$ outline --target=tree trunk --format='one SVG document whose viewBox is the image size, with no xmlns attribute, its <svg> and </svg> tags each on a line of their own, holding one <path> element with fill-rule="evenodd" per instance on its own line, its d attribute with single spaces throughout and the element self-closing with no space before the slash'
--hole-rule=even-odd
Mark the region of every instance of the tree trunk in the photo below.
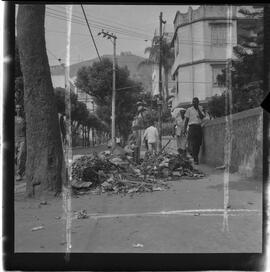
<svg viewBox="0 0 270 272">
<path fill-rule="evenodd" d="M 45 9 L 45 5 L 19 5 L 17 20 L 17 28 L 20 59 L 24 82 L 24 101 L 27 129 L 26 127 L 27 150 L 26 172 L 27 192 L 27 197 L 40 196 L 41 194 L 56 193 L 60 193 L 62 186 L 62 179 L 61 175 L 63 156 L 56 104 L 50 74 L 48 59 L 46 51 L 44 27 Z"/>
</svg>

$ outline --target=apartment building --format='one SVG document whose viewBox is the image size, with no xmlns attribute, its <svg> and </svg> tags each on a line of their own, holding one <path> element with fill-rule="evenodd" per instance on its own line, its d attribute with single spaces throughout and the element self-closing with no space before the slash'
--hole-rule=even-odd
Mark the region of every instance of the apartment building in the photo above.
<svg viewBox="0 0 270 272">
<path fill-rule="evenodd" d="M 229 6 L 225 5 L 215 6 L 204 5 L 194 10 L 190 6 L 186 13 L 177 12 L 174 21 L 174 34 L 172 44 L 175 54 L 175 60 L 172 69 L 172 77 L 174 81 L 174 97 L 172 101 L 172 108 L 185 105 L 190 104 L 193 97 L 198 97 L 202 102 L 206 102 L 208 98 L 216 94 L 221 94 L 224 90 L 224 86 L 219 83 L 217 78 L 226 66 L 228 59 L 234 58 L 232 50 L 237 43 L 237 19 L 236 14 L 237 10 L 236 6 Z"/>
</svg>

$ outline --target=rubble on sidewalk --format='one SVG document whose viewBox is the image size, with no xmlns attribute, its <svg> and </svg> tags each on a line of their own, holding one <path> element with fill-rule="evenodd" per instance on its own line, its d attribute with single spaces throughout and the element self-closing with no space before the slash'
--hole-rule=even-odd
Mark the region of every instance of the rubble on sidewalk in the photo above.
<svg viewBox="0 0 270 272">
<path fill-rule="evenodd" d="M 129 194 L 146 192 L 161 191 L 169 188 L 168 180 L 177 179 L 183 176 L 198 178 L 203 177 L 204 174 L 193 168 L 192 164 L 188 158 L 182 155 L 163 152 L 156 155 L 152 155 L 146 152 L 145 158 L 138 164 L 135 163 L 123 154 L 105 151 L 98 154 L 94 153 L 83 156 L 74 161 L 72 165 L 72 187 L 74 191 L 90 190 L 101 193 L 120 193 Z"/>
<path fill-rule="evenodd" d="M 151 175 L 158 177 L 165 178 L 178 178 L 184 176 L 196 178 L 201 178 L 205 176 L 202 172 L 197 169 L 193 167 L 192 163 L 188 157 L 184 155 L 163 152 L 157 155 L 153 155 L 146 153 L 143 163 L 141 165 L 142 171 L 146 176 L 146 174 Z"/>
<path fill-rule="evenodd" d="M 84 209 L 80 211 L 75 213 L 77 219 L 85 219 L 89 218 L 89 214 L 88 216 L 86 209 L 85 211 Z"/>
</svg>

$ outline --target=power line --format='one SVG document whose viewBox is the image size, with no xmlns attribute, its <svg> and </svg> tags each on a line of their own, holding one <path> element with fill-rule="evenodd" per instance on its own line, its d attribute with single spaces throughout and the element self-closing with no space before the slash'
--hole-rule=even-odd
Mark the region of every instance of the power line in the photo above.
<svg viewBox="0 0 270 272">
<path fill-rule="evenodd" d="M 211 41 L 210 40 L 200 41 L 193 40 L 193 42 L 188 41 L 190 40 L 185 40 L 181 39 L 179 46 L 184 45 L 191 45 L 200 46 L 204 45 L 209 46 L 213 46 Z M 143 38 L 137 38 L 132 39 L 124 38 L 119 38 L 117 39 L 132 40 L 136 40 L 140 41 L 142 40 L 147 41 Z M 66 34 L 67 32 L 62 31 L 48 30 L 46 31 L 48 32 L 61 33 Z M 236 43 L 230 42 L 223 42 L 224 45 L 230 45 L 228 44 L 237 45 L 241 45 Z M 72 32 L 74 33 L 71 34 L 83 36 L 88 36 L 87 34 L 77 33 Z M 48 16 L 50 17 L 58 19 L 57 17 Z M 73 22 L 82 25 L 84 25 L 78 22 Z M 98 28 L 96 27 L 96 29 L 100 29 Z M 223 46 L 218 46 L 221 47 Z"/>
<path fill-rule="evenodd" d="M 97 26 L 95 27 L 99 29 L 102 28 L 106 28 L 119 33 L 123 34 L 132 34 L 134 37 L 135 35 L 137 36 L 146 38 L 146 35 L 148 39 L 149 38 L 148 34 L 144 33 L 141 33 L 134 31 L 109 25 L 100 22 L 92 21 L 96 23 L 93 23 L 92 26 Z M 63 18 L 63 13 L 58 10 L 50 9 L 52 8 L 48 8 L 46 9 L 51 10 L 46 12 L 52 15 L 62 17 L 62 19 L 65 19 L 66 21 L 65 15 L 64 18 Z M 74 23 L 75 22 L 80 24 L 82 23 L 81 19 L 83 19 L 79 16 L 73 15 L 73 17 L 77 17 L 72 19 Z M 52 12 L 51 11 L 52 11 L 57 12 L 60 14 L 56 14 Z M 91 20 L 91 19 L 89 20 L 90 22 Z M 78 18 L 80 19 L 75 19 Z"/>
<path fill-rule="evenodd" d="M 88 22 L 88 19 L 87 19 L 82 3 L 81 6 L 85 19 L 87 23 L 88 28 L 92 38 L 96 51 L 100 61 L 101 61 L 101 58 L 98 51 L 94 38 L 92 34 L 92 32 Z"/>
<path fill-rule="evenodd" d="M 124 40 L 128 40 L 143 41 L 148 41 L 148 40 L 141 38 L 127 38 L 121 37 L 123 38 L 117 38 L 119 39 Z M 59 33 L 66 34 L 68 33 L 64 31 L 60 31 L 47 29 L 46 32 L 49 33 Z M 73 35 L 86 36 L 84 37 L 88 36 L 87 37 L 89 36 L 87 34 L 72 32 Z"/>
<path fill-rule="evenodd" d="M 75 19 L 71 20 L 67 19 L 63 16 L 58 14 L 50 13 L 52 12 L 47 12 L 47 16 L 53 18 L 64 21 L 69 21 L 80 25 L 84 25 L 81 21 L 77 20 L 75 22 Z M 110 30 L 109 28 L 107 28 L 108 30 L 116 32 L 123 35 L 128 36 L 140 38 L 145 40 L 146 39 L 150 39 L 148 38 L 137 35 L 136 37 L 135 35 L 131 33 L 131 34 L 127 31 L 125 32 L 117 30 L 114 30 L 111 26 Z M 103 27 L 95 25 L 92 24 L 92 28 L 94 28 L 99 30 Z"/>
<path fill-rule="evenodd" d="M 113 27 L 116 29 L 122 30 L 126 30 L 134 32 L 134 33 L 148 35 L 147 33 L 143 32 L 142 33 L 142 29 L 139 29 L 135 27 L 131 27 L 114 21 L 110 21 L 112 22 L 119 25 L 124 26 L 125 28 L 114 26 Z M 98 20 L 89 19 L 89 21 L 103 25 L 104 29 L 106 27 L 112 27 L 112 24 L 111 23 L 107 24 L 102 23 L 105 21 L 109 21 L 108 22 L 111 20 L 107 20 L 102 18 L 102 22 Z M 75 14 L 79 14 L 74 12 L 73 11 L 73 15 L 73 16 L 78 18 L 81 19 L 81 17 L 79 16 L 74 15 Z M 51 8 L 47 8 L 49 9 L 57 12 L 62 13 L 62 11 L 56 10 Z M 89 15 L 86 13 L 88 16 L 95 17 L 91 15 Z M 140 32 L 140 33 L 138 32 L 139 30 Z"/>
</svg>

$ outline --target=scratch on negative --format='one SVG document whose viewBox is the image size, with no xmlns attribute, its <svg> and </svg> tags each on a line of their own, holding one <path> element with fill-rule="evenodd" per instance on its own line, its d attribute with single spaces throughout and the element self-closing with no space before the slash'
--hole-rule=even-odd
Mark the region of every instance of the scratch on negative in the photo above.
<svg viewBox="0 0 270 272">
<path fill-rule="evenodd" d="M 225 121 L 226 119 L 225 128 L 225 134 L 224 157 L 224 162 L 225 166 L 224 177 L 224 206 L 223 227 L 223 231 L 229 231 L 228 218 L 228 211 L 227 211 L 229 203 L 229 180 L 230 174 L 229 174 L 231 162 L 232 142 L 232 104 L 231 81 L 231 69 L 232 47 L 232 6 L 228 6 L 227 13 L 227 38 L 228 40 L 226 53 L 228 62 L 227 60 L 226 86 L 225 107 L 226 114 Z"/>
<path fill-rule="evenodd" d="M 71 243 L 71 225 L 72 221 L 71 200 L 71 174 L 72 156 L 72 152 L 71 121 L 71 115 L 70 92 L 69 72 L 70 62 L 70 54 L 71 32 L 71 27 L 72 11 L 73 5 L 69 5 L 66 7 L 67 21 L 67 40 L 66 49 L 65 72 L 65 83 L 66 87 L 65 104 L 67 136 L 67 146 L 65 154 L 65 158 L 67 170 L 67 175 L 66 179 L 67 185 L 63 192 L 64 196 L 64 209 L 66 217 L 65 227 L 66 243 L 66 254 L 65 258 L 68 263 L 69 261 L 72 244 Z"/>
</svg>

